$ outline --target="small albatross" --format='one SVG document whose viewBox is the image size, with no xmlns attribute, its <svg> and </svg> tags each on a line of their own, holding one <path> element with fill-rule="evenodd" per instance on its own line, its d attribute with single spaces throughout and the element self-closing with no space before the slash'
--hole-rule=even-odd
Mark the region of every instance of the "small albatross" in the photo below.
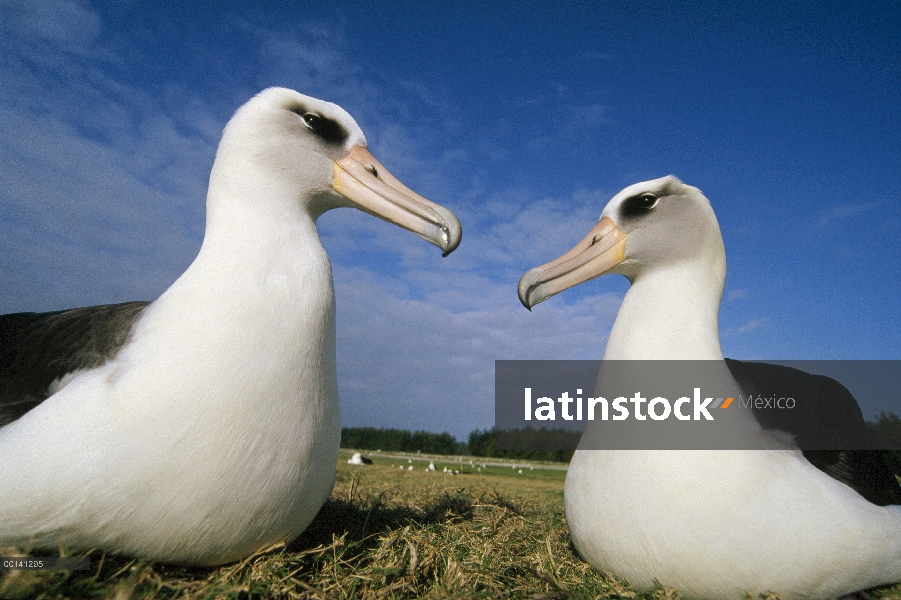
<svg viewBox="0 0 901 600">
<path fill-rule="evenodd" d="M 658 581 L 688 597 L 730 600 L 772 591 L 790 599 L 832 598 L 901 579 L 901 489 L 877 451 L 802 453 L 783 432 L 793 433 L 781 423 L 772 423 L 765 430 L 750 411 L 738 409 L 724 418 L 729 435 L 749 441 L 760 450 L 576 450 L 565 483 L 566 518 L 576 550 L 593 567 L 618 574 L 640 590 L 651 589 Z M 519 284 L 519 298 L 527 308 L 581 282 L 610 272 L 625 275 L 631 282 L 609 336 L 603 361 L 638 360 L 720 361 L 722 367 L 712 364 L 721 385 L 737 396 L 745 386 L 764 390 L 776 380 L 799 388 L 842 389 L 825 404 L 860 425 L 863 421 L 855 400 L 839 384 L 825 385 L 822 378 L 782 367 L 734 361 L 723 363 L 718 330 L 718 315 L 726 274 L 725 249 L 711 204 L 700 191 L 670 176 L 629 186 L 611 199 L 597 224 L 578 245 L 558 259 L 526 272 Z M 596 423 L 588 423 L 582 441 L 597 431 Z"/>
<path fill-rule="evenodd" d="M 340 434 L 335 354 L 334 297 L 329 263 L 314 222 L 324 211 L 341 206 L 354 207 L 410 230 L 450 254 L 460 242 L 462 228 L 452 212 L 408 190 L 368 153 L 365 137 L 353 118 L 338 106 L 282 88 L 268 88 L 240 108 L 225 128 L 210 175 L 205 238 L 195 262 L 154 302 L 90 307 L 45 314 L 22 313 L 0 316 L 0 546 L 101 550 L 172 563 L 214 565 L 240 559 L 272 544 L 293 539 L 305 529 L 333 490 Z"/>
</svg>

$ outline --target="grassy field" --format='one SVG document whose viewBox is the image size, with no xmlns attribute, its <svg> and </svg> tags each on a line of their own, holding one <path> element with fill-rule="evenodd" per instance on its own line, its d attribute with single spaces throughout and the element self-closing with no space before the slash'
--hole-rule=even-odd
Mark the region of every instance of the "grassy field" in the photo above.
<svg viewBox="0 0 901 600">
<path fill-rule="evenodd" d="M 564 470 L 520 463 L 512 467 L 495 459 L 496 467 L 475 459 L 472 467 L 469 461 L 416 455 L 398 458 L 368 452 L 375 464 L 357 467 L 346 463 L 351 452 L 341 451 L 335 492 L 305 533 L 288 546 L 278 546 L 234 564 L 216 568 L 174 567 L 91 553 L 92 571 L 74 572 L 0 571 L 0 598 L 192 598 L 530 598 L 535 600 L 557 598 L 677 598 L 677 591 L 662 587 L 641 596 L 614 578 L 596 573 L 577 557 L 570 546 L 563 510 Z M 901 586 L 870 593 L 870 598 L 901 598 Z M 434 461 L 436 472 L 425 472 L 430 458 Z M 462 471 L 458 476 L 444 473 L 443 468 Z"/>
</svg>

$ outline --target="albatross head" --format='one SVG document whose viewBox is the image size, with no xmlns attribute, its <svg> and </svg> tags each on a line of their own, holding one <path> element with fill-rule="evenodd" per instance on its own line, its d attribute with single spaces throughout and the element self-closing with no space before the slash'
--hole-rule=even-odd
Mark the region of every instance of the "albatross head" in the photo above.
<svg viewBox="0 0 901 600">
<path fill-rule="evenodd" d="M 268 202 L 277 211 L 301 209 L 315 219 L 325 211 L 342 206 L 351 206 L 407 229 L 441 248 L 445 256 L 456 248 L 461 238 L 461 225 L 451 211 L 420 196 L 402 184 L 369 153 L 364 134 L 353 118 L 339 106 L 283 88 L 267 88 L 241 107 L 225 128 L 211 176 L 211 200 L 208 207 L 209 218 L 215 218 L 216 208 L 214 189 L 218 186 L 231 191 L 244 190 L 243 196 L 257 203 Z"/>
<path fill-rule="evenodd" d="M 528 271 L 520 280 L 518 291 L 521 302 L 528 309 L 565 289 L 601 275 L 616 273 L 624 275 L 633 283 L 653 271 L 691 262 L 701 265 L 716 280 L 723 281 L 725 277 L 725 252 L 718 224 L 708 199 L 696 188 L 685 184 L 672 175 L 630 186 L 615 195 L 604 209 L 597 225 L 571 250 L 557 259 Z"/>
</svg>

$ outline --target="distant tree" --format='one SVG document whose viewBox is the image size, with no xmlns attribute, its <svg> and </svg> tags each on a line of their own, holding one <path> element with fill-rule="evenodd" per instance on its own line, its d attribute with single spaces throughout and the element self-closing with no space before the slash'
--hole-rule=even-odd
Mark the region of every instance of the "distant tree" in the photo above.
<svg viewBox="0 0 901 600">
<path fill-rule="evenodd" d="M 468 449 L 470 454 L 476 456 L 491 457 L 495 457 L 495 431 L 493 427 L 492 429 L 483 431 L 477 429 L 471 432 L 468 439 Z"/>
<path fill-rule="evenodd" d="M 887 413 L 881 412 L 877 417 L 875 422 L 868 421 L 867 423 L 880 445 L 885 448 L 889 449 L 885 455 L 890 469 L 897 475 L 901 475 L 901 417 L 892 412 Z"/>
<path fill-rule="evenodd" d="M 417 452 L 452 455 L 460 453 L 461 447 L 465 454 L 465 444 L 459 442 L 447 432 L 439 434 L 423 431 L 412 432 L 398 429 L 383 429 L 368 427 L 354 427 L 352 428 L 342 428 L 341 446 L 345 448 L 392 451 Z"/>
<path fill-rule="evenodd" d="M 472 455 L 489 457 L 566 462 L 570 461 L 581 434 L 577 432 L 560 429 L 549 430 L 544 428 L 537 430 L 531 428 L 499 431 L 495 428 L 483 431 L 475 430 L 469 434 L 469 450 Z"/>
</svg>

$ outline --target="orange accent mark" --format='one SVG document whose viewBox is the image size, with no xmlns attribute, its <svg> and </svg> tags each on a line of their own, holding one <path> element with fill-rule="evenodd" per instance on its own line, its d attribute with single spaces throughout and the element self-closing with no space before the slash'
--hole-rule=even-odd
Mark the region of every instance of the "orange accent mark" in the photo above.
<svg viewBox="0 0 901 600">
<path fill-rule="evenodd" d="M 728 408 L 734 399 L 734 398 L 731 397 L 726 399 L 726 401 L 719 407 L 723 409 Z"/>
</svg>

